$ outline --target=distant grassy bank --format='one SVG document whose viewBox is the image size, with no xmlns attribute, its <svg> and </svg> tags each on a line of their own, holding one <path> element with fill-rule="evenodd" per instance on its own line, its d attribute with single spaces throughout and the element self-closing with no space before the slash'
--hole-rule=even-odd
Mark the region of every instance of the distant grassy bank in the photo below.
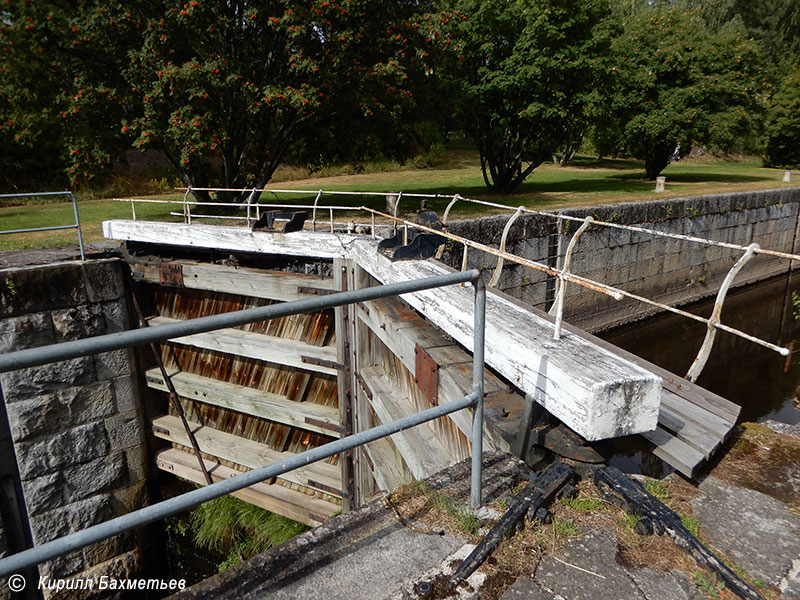
<svg viewBox="0 0 800 600">
<path fill-rule="evenodd" d="M 489 200 L 507 205 L 543 209 L 691 196 L 715 193 L 774 188 L 795 185 L 782 183 L 783 170 L 762 168 L 759 159 L 724 160 L 714 159 L 686 159 L 670 165 L 663 173 L 667 180 L 667 192 L 654 194 L 654 183 L 643 179 L 644 167 L 641 161 L 614 159 L 599 160 L 580 155 L 567 168 L 543 163 L 513 195 L 499 195 L 486 188 L 481 173 L 477 153 L 471 149 L 450 150 L 439 166 L 420 169 L 412 167 L 399 168 L 395 165 L 386 171 L 308 178 L 299 168 L 294 174 L 301 178 L 269 185 L 273 189 L 360 191 L 398 191 L 424 193 L 459 194 L 464 197 Z M 21 229 L 69 224 L 73 220 L 71 203 L 60 202 L 0 208 L 0 230 Z M 91 241 L 102 239 L 102 220 L 131 218 L 130 203 L 102 200 L 80 200 L 79 204 L 84 240 Z M 0 251 L 76 243 L 75 230 L 0 235 Z M 169 212 L 179 207 L 160 204 L 136 204 L 137 218 L 144 220 L 170 220 Z M 341 197 L 323 199 L 323 204 L 384 207 L 383 198 L 369 200 Z M 313 199 L 284 194 L 264 194 L 262 202 L 306 202 Z M 453 216 L 470 216 L 487 212 L 480 207 L 462 203 L 456 205 Z M 160 199 L 181 200 L 184 193 L 158 195 Z M 444 200 L 429 204 L 435 210 L 443 210 Z M 400 208 L 411 211 L 418 205 L 409 201 Z"/>
</svg>

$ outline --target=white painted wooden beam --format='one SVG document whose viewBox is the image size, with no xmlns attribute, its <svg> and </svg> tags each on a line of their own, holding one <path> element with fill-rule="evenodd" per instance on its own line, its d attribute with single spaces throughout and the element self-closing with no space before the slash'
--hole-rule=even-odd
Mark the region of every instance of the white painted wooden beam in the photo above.
<svg viewBox="0 0 800 600">
<path fill-rule="evenodd" d="M 291 301 L 310 298 L 314 295 L 310 289 L 333 290 L 333 279 L 308 275 L 204 263 L 181 262 L 184 286 L 185 288 L 244 295 L 280 301 Z M 158 265 L 134 263 L 130 267 L 134 280 L 157 284 L 160 284 L 160 269 Z"/>
<path fill-rule="evenodd" d="M 558 341 L 552 340 L 552 319 L 540 311 L 490 289 L 487 298 L 486 362 L 587 440 L 592 441 L 651 431 L 657 427 L 662 385 L 661 378 L 576 335 L 567 333 Z M 473 326 L 473 289 L 451 286 L 403 295 L 403 299 L 468 349 L 472 348 Z M 389 283 L 439 275 L 453 270 L 433 260 L 392 262 L 377 252 L 375 241 L 363 239 L 349 245 L 350 257 L 380 282 Z"/>
<path fill-rule="evenodd" d="M 111 220 L 103 222 L 103 235 L 107 238 L 123 241 L 134 241 L 165 245 L 185 246 L 201 248 L 213 248 L 231 251 L 249 252 L 322 258 L 346 258 L 346 245 L 362 236 L 305 231 L 300 231 L 287 234 L 262 231 L 252 231 L 244 227 L 140 221 Z"/>
<path fill-rule="evenodd" d="M 569 331 L 558 341 L 551 340 L 553 323 L 547 315 L 503 294 L 490 289 L 487 299 L 486 362 L 575 431 L 590 441 L 652 431 L 657 427 L 662 386 L 661 377 Z M 181 245 L 300 256 L 350 258 L 383 284 L 442 274 L 453 270 L 433 260 L 392 262 L 376 252 L 377 241 L 354 235 L 302 232 L 289 235 L 250 231 L 244 228 L 127 221 L 104 222 L 104 234 L 114 239 Z M 403 295 L 404 300 L 465 347 L 471 350 L 473 329 L 471 288 L 450 287 Z"/>
</svg>

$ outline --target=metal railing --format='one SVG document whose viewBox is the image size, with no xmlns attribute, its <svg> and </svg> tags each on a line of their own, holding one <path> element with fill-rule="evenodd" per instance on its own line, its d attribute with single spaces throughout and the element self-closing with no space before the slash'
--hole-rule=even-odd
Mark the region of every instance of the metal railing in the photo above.
<svg viewBox="0 0 800 600">
<path fill-rule="evenodd" d="M 433 277 L 337 293 L 322 297 L 270 305 L 194 319 L 172 324 L 128 331 L 19 351 L 0 355 L 0 373 L 72 358 L 245 324 L 455 284 L 472 283 L 474 291 L 473 383 L 471 393 L 461 398 L 352 435 L 295 455 L 290 459 L 264 466 L 113 519 L 21 552 L 0 560 L 0 578 L 18 572 L 26 568 L 127 531 L 173 515 L 208 501 L 406 429 L 469 407 L 473 407 L 470 505 L 477 508 L 482 502 L 481 489 L 484 369 L 484 346 L 486 291 L 479 269 Z"/>
<path fill-rule="evenodd" d="M 36 197 L 59 196 L 66 195 L 70 197 L 73 205 L 75 223 L 70 225 L 33 228 L 10 230 L 4 230 L 0 231 L 0 235 L 5 234 L 14 234 L 69 229 L 76 229 L 80 251 L 81 260 L 85 260 L 85 252 L 76 197 L 72 191 L 60 191 L 58 192 L 21 193 L 9 194 L 0 194 L 0 198 L 15 198 Z"/>
<path fill-rule="evenodd" d="M 570 271 L 570 259 L 580 236 L 588 227 L 613 229 L 677 240 L 686 243 L 719 247 L 741 252 L 745 261 L 757 254 L 793 261 L 800 261 L 800 255 L 761 248 L 752 244 L 747 246 L 670 232 L 634 225 L 628 225 L 599 220 L 590 216 L 580 217 L 520 207 L 513 207 L 493 202 L 462 197 L 458 194 L 442 194 L 394 192 L 377 192 L 251 188 L 181 188 L 185 193 L 183 201 L 163 201 L 141 200 L 145 202 L 170 202 L 183 205 L 183 213 L 170 213 L 184 218 L 184 223 L 191 223 L 192 218 L 220 218 L 215 216 L 191 213 L 191 205 L 232 206 L 224 203 L 196 203 L 187 199 L 192 190 L 211 192 L 251 192 L 248 201 L 239 207 L 248 211 L 247 217 L 233 217 L 251 222 L 250 209 L 255 208 L 258 216 L 260 210 L 280 208 L 313 209 L 311 226 L 316 231 L 318 210 L 328 214 L 330 220 L 325 222 L 333 233 L 335 225 L 348 225 L 348 231 L 356 226 L 353 222 L 339 223 L 334 221 L 333 211 L 358 211 L 370 214 L 370 222 L 363 225 L 375 239 L 376 217 L 381 219 L 386 227 L 403 227 L 408 238 L 408 229 L 437 234 L 463 246 L 462 271 L 467 269 L 468 248 L 497 256 L 498 262 L 489 285 L 497 285 L 505 260 L 556 278 L 558 291 L 550 311 L 555 320 L 553 338 L 560 339 L 567 282 L 619 300 L 625 298 L 702 323 L 709 329 L 707 340 L 686 377 L 695 382 L 703 368 L 714 340 L 714 331 L 721 330 L 771 350 L 783 356 L 789 356 L 790 350 L 722 323 L 720 319 L 721 308 L 732 279 L 744 264 L 737 261 L 726 277 L 727 284 L 720 289 L 717 298 L 714 318 L 706 318 L 632 292 L 578 275 Z M 561 260 L 561 268 L 518 256 L 505 250 L 506 239 L 511 226 L 522 214 L 536 215 L 554 220 L 558 225 L 558 231 L 562 232 L 562 223 L 577 222 L 580 226 L 572 237 Z M 452 208 L 460 202 L 513 212 L 503 231 L 499 249 L 447 232 L 446 227 Z M 438 230 L 397 217 L 401 200 L 448 200 L 442 218 L 445 230 Z M 393 197 L 393 204 L 386 213 L 366 206 L 321 206 L 320 201 L 323 195 L 353 197 Z M 259 203 L 250 203 L 256 193 L 271 194 L 277 199 L 282 195 L 297 195 L 314 196 L 314 204 L 302 205 Z M 138 199 L 124 199 L 134 207 Z M 440 259 L 444 248 L 440 247 L 436 257 Z"/>
</svg>

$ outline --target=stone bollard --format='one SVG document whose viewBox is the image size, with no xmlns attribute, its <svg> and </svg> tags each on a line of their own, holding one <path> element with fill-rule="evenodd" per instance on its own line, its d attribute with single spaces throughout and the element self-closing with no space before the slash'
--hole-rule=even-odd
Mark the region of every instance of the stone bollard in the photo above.
<svg viewBox="0 0 800 600">
<path fill-rule="evenodd" d="M 791 182 L 792 171 L 788 169 L 784 171 L 784 173 L 782 181 L 785 182 Z"/>
<path fill-rule="evenodd" d="M 655 192 L 663 192 L 665 191 L 665 187 L 666 177 L 662 176 L 658 176 L 656 180 Z"/>
</svg>

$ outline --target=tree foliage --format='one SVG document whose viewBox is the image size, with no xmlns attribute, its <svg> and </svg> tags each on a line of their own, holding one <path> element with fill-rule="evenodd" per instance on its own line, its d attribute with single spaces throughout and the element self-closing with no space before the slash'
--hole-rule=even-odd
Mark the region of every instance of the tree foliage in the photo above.
<svg viewBox="0 0 800 600">
<path fill-rule="evenodd" d="M 221 171 L 215 184 L 233 188 L 265 186 L 292 143 L 301 135 L 312 137 L 329 123 L 349 122 L 351 131 L 370 132 L 380 139 L 372 122 L 392 123 L 414 104 L 407 82 L 415 67 L 414 34 L 410 18 L 418 3 L 401 0 L 377 3 L 366 0 L 234 0 L 219 2 L 192 0 L 184 4 L 138 0 L 126 2 L 86 1 L 66 9 L 62 3 L 43 0 L 32 3 L 14 3 L 7 11 L 1 39 L 5 63 L 13 66 L 0 77 L 0 87 L 9 107 L 3 109 L 4 126 L 13 128 L 20 142 L 35 144 L 50 129 L 58 131 L 73 184 L 92 177 L 125 145 L 162 150 L 188 186 L 209 186 L 209 173 Z M 32 59 L 39 67 L 35 72 L 28 68 Z"/>
<path fill-rule="evenodd" d="M 765 158 L 768 166 L 788 168 L 800 168 L 800 64 L 796 64 L 782 83 L 772 99 L 765 130 L 766 137 Z"/>
<path fill-rule="evenodd" d="M 537 167 L 565 142 L 565 133 L 583 119 L 603 64 L 604 38 L 601 34 L 601 2 L 593 0 L 562 0 L 554 3 L 541 0 L 514 0 L 498 4 L 475 0 L 458 0 L 445 4 L 445 10 L 428 18 L 430 40 L 435 40 L 442 53 L 433 70 L 452 103 L 454 114 L 460 125 L 477 143 L 486 185 L 501 192 L 511 192 Z"/>
<path fill-rule="evenodd" d="M 758 65 L 757 43 L 747 39 L 741 30 L 732 25 L 713 32 L 704 25 L 700 9 L 687 11 L 671 6 L 652 5 L 627 19 L 622 33 L 613 42 L 612 51 L 616 61 L 614 91 L 609 105 L 613 118 L 610 126 L 619 133 L 619 142 L 625 151 L 645 161 L 646 176 L 652 180 L 666 167 L 677 147 L 683 155 L 695 144 L 700 143 L 722 148 L 730 148 L 740 135 L 752 127 L 754 114 L 759 108 L 757 79 Z"/>
</svg>

